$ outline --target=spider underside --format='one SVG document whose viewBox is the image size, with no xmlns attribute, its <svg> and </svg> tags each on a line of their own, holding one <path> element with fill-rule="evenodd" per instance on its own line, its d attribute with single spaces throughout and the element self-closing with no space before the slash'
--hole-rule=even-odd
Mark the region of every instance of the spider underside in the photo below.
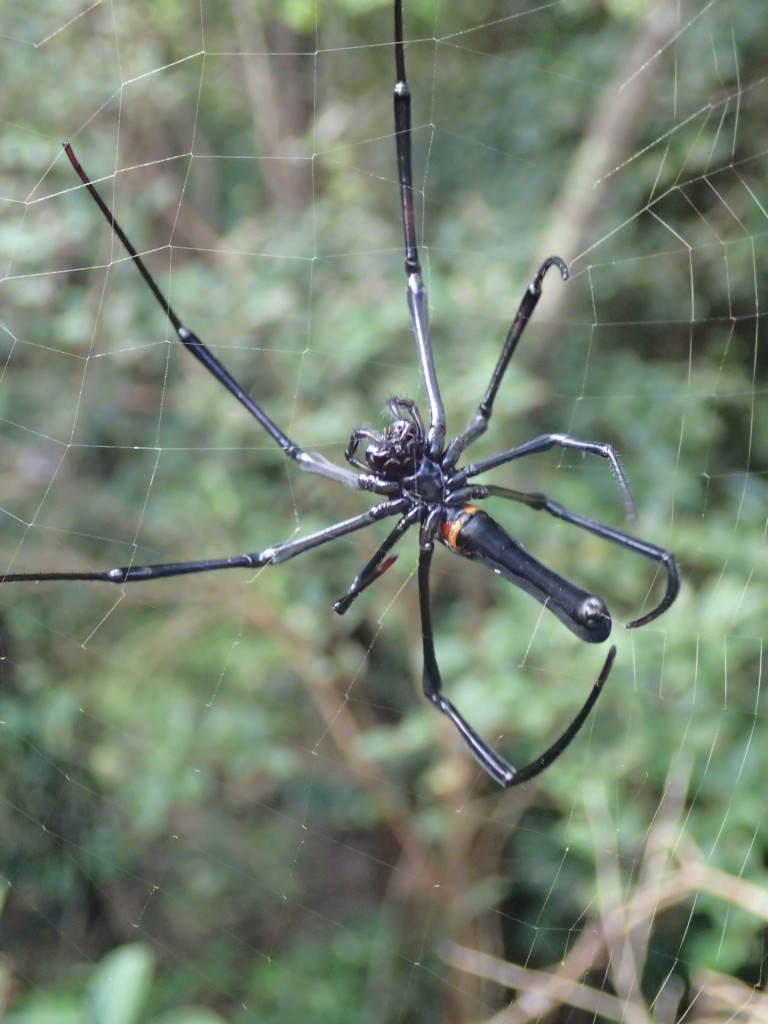
<svg viewBox="0 0 768 1024">
<path fill-rule="evenodd" d="M 459 464 L 474 441 L 486 431 L 500 385 L 519 340 L 536 307 L 546 271 L 555 266 L 565 281 L 568 267 L 557 255 L 543 261 L 523 296 L 484 395 L 464 431 L 446 444 L 446 420 L 435 369 L 428 322 L 428 306 L 416 241 L 411 162 L 410 91 L 406 80 L 401 0 L 394 0 L 394 47 L 396 74 L 394 101 L 396 149 L 404 241 L 408 307 L 430 416 L 425 420 L 414 402 L 403 397 L 390 400 L 391 423 L 381 432 L 360 428 L 353 432 L 344 455 L 349 468 L 298 447 L 248 395 L 211 351 L 183 324 L 67 143 L 64 148 L 68 159 L 168 317 L 181 343 L 247 410 L 287 456 L 302 469 L 382 499 L 366 511 L 309 535 L 255 552 L 223 558 L 116 568 L 101 572 L 7 573 L 0 582 L 79 580 L 126 583 L 232 568 L 253 569 L 285 561 L 386 518 L 396 517 L 395 524 L 333 608 L 340 615 L 395 561 L 391 552 L 411 527 L 419 526 L 418 584 L 424 664 L 422 687 L 428 700 L 449 719 L 483 769 L 501 786 L 515 786 L 539 774 L 565 750 L 591 712 L 611 669 L 617 649 L 611 647 L 598 677 L 577 715 L 548 750 L 522 768 L 515 768 L 480 737 L 443 693 L 433 638 L 430 595 L 430 572 L 436 541 L 457 554 L 491 568 L 547 607 L 581 640 L 600 643 L 610 635 L 611 616 L 603 600 L 571 583 L 528 554 L 499 524 L 474 504 L 490 497 L 504 498 L 549 514 L 648 559 L 666 572 L 666 591 L 656 607 L 626 625 L 631 629 L 650 623 L 670 607 L 679 591 L 679 572 L 671 552 L 602 523 L 571 512 L 541 494 L 474 482 L 477 477 L 492 469 L 553 448 L 570 449 L 605 459 L 611 468 L 628 515 L 634 515 L 634 504 L 619 458 L 611 445 L 580 440 L 561 433 L 549 433 L 480 461 Z"/>
</svg>

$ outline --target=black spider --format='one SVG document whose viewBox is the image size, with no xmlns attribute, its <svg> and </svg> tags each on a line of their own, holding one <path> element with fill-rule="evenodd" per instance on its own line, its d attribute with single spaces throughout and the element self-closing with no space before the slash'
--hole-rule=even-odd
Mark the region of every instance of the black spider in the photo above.
<svg viewBox="0 0 768 1024">
<path fill-rule="evenodd" d="M 401 0 L 394 0 L 394 47 L 396 70 L 394 101 L 396 146 L 405 246 L 408 306 L 430 415 L 427 426 L 413 400 L 397 397 L 388 403 L 393 422 L 382 432 L 355 429 L 344 454 L 355 472 L 298 447 L 242 389 L 222 364 L 180 320 L 67 143 L 65 153 L 169 319 L 183 345 L 241 403 L 285 453 L 303 469 L 354 489 L 378 494 L 384 499 L 367 511 L 302 538 L 277 544 L 260 552 L 208 560 L 116 568 L 103 572 L 44 572 L 4 575 L 0 581 L 85 580 L 119 584 L 231 568 L 256 568 L 281 562 L 386 518 L 397 517 L 396 524 L 333 608 L 342 615 L 363 590 L 376 581 L 394 561 L 391 551 L 411 526 L 419 525 L 418 583 L 424 658 L 423 689 L 428 699 L 451 720 L 480 765 L 502 786 L 512 786 L 532 778 L 553 762 L 571 742 L 598 698 L 616 656 L 613 646 L 582 709 L 552 746 L 528 765 L 517 770 L 483 741 L 444 695 L 434 647 L 430 605 L 429 576 L 436 540 L 460 555 L 488 566 L 546 606 L 581 640 L 600 643 L 610 635 L 611 618 L 603 599 L 580 589 L 530 556 L 500 525 L 471 503 L 493 496 L 506 498 L 547 513 L 648 558 L 666 569 L 667 581 L 664 597 L 654 609 L 626 625 L 632 629 L 654 620 L 672 604 L 679 590 L 679 573 L 672 553 L 604 524 L 569 512 L 543 495 L 472 482 L 481 474 L 504 464 L 557 447 L 599 456 L 609 461 L 628 514 L 635 513 L 630 491 L 616 452 L 609 444 L 582 441 L 559 433 L 546 434 L 478 462 L 458 466 L 465 451 L 487 428 L 497 392 L 521 335 L 538 302 L 545 273 L 554 265 L 567 280 L 567 265 L 556 255 L 544 261 L 524 294 L 485 393 L 466 429 L 446 445 L 445 415 L 435 371 L 428 325 L 428 306 L 416 243 L 411 162 L 410 96 L 405 70 Z M 368 441 L 362 460 L 357 453 L 362 441 Z"/>
</svg>

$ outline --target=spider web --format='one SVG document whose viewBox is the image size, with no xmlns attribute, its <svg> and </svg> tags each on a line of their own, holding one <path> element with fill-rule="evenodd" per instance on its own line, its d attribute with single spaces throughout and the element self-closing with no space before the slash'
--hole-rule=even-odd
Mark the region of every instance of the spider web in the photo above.
<svg viewBox="0 0 768 1024">
<path fill-rule="evenodd" d="M 619 657 L 590 723 L 555 767 L 523 789 L 500 794 L 478 771 L 451 730 L 421 699 L 415 537 L 405 537 L 395 566 L 338 621 L 329 608 L 383 536 L 373 528 L 263 573 L 196 576 L 119 588 L 73 583 L 0 587 L 3 936 L 0 1001 L 10 1020 L 71 1019 L 89 997 L 107 1021 L 132 1000 L 136 1019 L 197 1019 L 278 1021 L 693 1020 L 764 1019 L 765 840 L 761 691 L 765 569 L 764 269 L 767 265 L 765 15 L 760 6 L 716 1 L 634 4 L 448 5 L 426 0 L 406 6 L 416 174 L 437 366 L 451 431 L 461 430 L 482 393 L 509 321 L 540 259 L 556 251 L 572 266 L 567 288 L 552 278 L 503 386 L 490 431 L 475 447 L 486 455 L 553 429 L 617 445 L 640 512 L 628 529 L 676 552 L 686 581 L 675 607 L 648 628 L 626 634 L 621 627 L 658 596 L 652 566 L 553 520 L 498 501 L 488 509 L 537 556 L 610 602 Z M 1 555 L 8 570 L 89 569 L 251 552 L 361 511 L 362 497 L 295 471 L 230 396 L 186 356 L 59 149 L 66 136 L 174 305 L 281 427 L 303 446 L 339 460 L 355 425 L 381 426 L 390 395 L 423 397 L 406 313 L 391 116 L 392 61 L 390 4 L 280 5 L 278 17 L 246 3 L 57 3 L 0 15 L 4 115 L 0 153 Z M 604 655 L 580 643 L 529 599 L 440 550 L 433 571 L 436 636 L 445 685 L 470 721 L 521 765 L 546 747 L 584 699 Z M 605 466 L 553 453 L 498 474 L 498 483 L 547 494 L 574 510 L 622 527 L 620 499 Z"/>
</svg>

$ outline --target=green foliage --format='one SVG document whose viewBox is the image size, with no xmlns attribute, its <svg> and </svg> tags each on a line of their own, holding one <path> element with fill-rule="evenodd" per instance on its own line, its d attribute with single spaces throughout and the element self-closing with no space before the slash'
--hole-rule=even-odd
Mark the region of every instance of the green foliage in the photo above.
<svg viewBox="0 0 768 1024">
<path fill-rule="evenodd" d="M 444 965 L 446 939 L 505 953 L 512 962 L 544 968 L 568 956 L 575 943 L 648 892 L 661 859 L 678 885 L 649 921 L 639 987 L 650 1004 L 671 973 L 687 986 L 702 966 L 758 978 L 761 926 L 736 884 L 765 885 L 760 687 L 768 433 L 763 426 L 765 273 L 764 26 L 760 5 L 716 5 L 646 68 L 652 78 L 627 148 L 579 198 L 592 211 L 581 239 L 556 206 L 581 150 L 611 144 L 589 122 L 606 90 L 616 104 L 635 81 L 634 66 L 612 84 L 648 5 L 571 3 L 536 12 L 484 2 L 459 9 L 422 0 L 407 7 L 418 183 L 438 370 L 452 428 L 463 426 L 482 392 L 517 301 L 551 238 L 568 237 L 571 283 L 547 280 L 546 301 L 517 356 L 478 456 L 555 428 L 617 444 L 641 512 L 629 529 L 674 549 L 684 570 L 684 592 L 669 615 L 632 636 L 619 629 L 660 586 L 649 563 L 500 500 L 488 507 L 534 554 L 610 602 L 620 656 L 594 719 L 563 760 L 523 793 L 498 794 L 477 774 L 452 732 L 419 697 L 420 645 L 412 537 L 388 573 L 339 622 L 329 609 L 378 542 L 375 530 L 252 578 L 193 577 L 131 588 L 41 585 L 0 591 L 0 863 L 6 878 L 10 1021 L 244 1021 L 477 1020 L 499 1001 Z M 168 326 L 60 155 L 59 139 L 69 137 L 182 313 L 276 420 L 306 446 L 338 459 L 355 424 L 378 425 L 390 394 L 421 395 L 405 307 L 392 134 L 389 3 L 221 5 L 154 2 L 91 7 L 66 30 L 63 7 L 3 14 L 5 119 L 0 157 L 0 305 L 3 562 L 17 569 L 118 565 L 249 551 L 360 511 L 360 497 L 294 472 L 228 396 L 169 341 Z M 542 750 L 574 712 L 602 660 L 525 597 L 439 550 L 434 595 L 439 660 L 450 693 L 471 721 L 521 763 Z M 621 506 L 606 467 L 554 456 L 499 479 L 620 526 Z"/>
<path fill-rule="evenodd" d="M 156 958 L 148 947 L 139 942 L 114 949 L 90 972 L 84 991 L 66 993 L 60 989 L 54 994 L 41 993 L 28 1000 L 3 1019 L 9 1024 L 109 1024 L 223 1024 L 225 1019 L 207 1008 L 190 1006 L 149 1017 L 144 1013 L 149 993 Z"/>
</svg>

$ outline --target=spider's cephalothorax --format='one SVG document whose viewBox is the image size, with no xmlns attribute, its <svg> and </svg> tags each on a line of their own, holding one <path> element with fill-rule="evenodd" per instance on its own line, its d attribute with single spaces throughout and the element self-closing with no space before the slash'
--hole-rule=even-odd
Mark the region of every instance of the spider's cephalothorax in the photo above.
<svg viewBox="0 0 768 1024">
<path fill-rule="evenodd" d="M 379 434 L 359 427 L 353 434 L 345 454 L 348 461 L 357 468 L 370 471 L 359 478 L 360 486 L 371 491 L 392 496 L 401 496 L 414 503 L 413 510 L 420 506 L 423 520 L 435 505 L 448 501 L 448 488 L 443 468 L 444 458 L 442 450 L 433 455 L 428 445 L 423 420 L 416 404 L 410 399 L 394 398 L 387 404 L 394 421 Z M 370 440 L 365 452 L 365 463 L 361 462 L 355 453 L 362 438 Z"/>
<path fill-rule="evenodd" d="M 372 472 L 381 476 L 386 480 L 400 480 L 415 473 L 424 453 L 424 438 L 419 426 L 409 419 L 397 419 L 384 429 L 381 435 L 366 447 L 365 460 Z"/>
<path fill-rule="evenodd" d="M 393 420 L 381 433 L 358 427 L 353 433 L 345 453 L 346 460 L 356 468 L 370 471 L 375 478 L 387 483 L 397 483 L 416 473 L 426 451 L 424 423 L 414 401 L 402 398 L 392 398 L 388 404 L 388 411 Z M 369 441 L 365 451 L 365 463 L 356 456 L 360 441 L 365 439 Z"/>
<path fill-rule="evenodd" d="M 631 494 L 616 452 L 609 444 L 578 440 L 561 433 L 548 433 L 484 459 L 458 467 L 462 455 L 488 427 L 496 395 L 521 336 L 538 303 L 544 274 L 555 265 L 566 280 L 567 266 L 557 255 L 543 261 L 523 296 L 482 399 L 464 431 L 446 445 L 446 421 L 436 373 L 429 330 L 427 301 L 416 240 L 411 161 L 410 91 L 406 80 L 401 0 L 394 0 L 395 132 L 409 312 L 429 414 L 427 426 L 413 401 L 393 398 L 388 405 L 393 421 L 381 434 L 361 428 L 353 432 L 345 453 L 350 469 L 296 445 L 238 383 L 220 361 L 180 319 L 68 145 L 66 155 L 176 331 L 179 341 L 248 412 L 285 455 L 302 469 L 359 491 L 377 493 L 383 499 L 362 513 L 301 538 L 289 540 L 260 551 L 221 558 L 125 567 L 105 571 L 6 573 L 0 582 L 78 579 L 121 584 L 231 568 L 252 569 L 285 561 L 391 516 L 397 521 L 333 607 L 340 615 L 393 564 L 392 549 L 412 526 L 419 525 L 418 587 L 424 666 L 422 685 L 426 697 L 449 719 L 480 764 L 499 785 L 514 786 L 540 773 L 562 753 L 587 718 L 609 674 L 616 650 L 612 647 L 585 703 L 563 733 L 542 755 L 518 770 L 482 740 L 443 693 L 435 650 L 430 601 L 430 571 L 436 540 L 457 554 L 486 566 L 545 605 L 581 640 L 600 643 L 610 635 L 611 619 L 604 601 L 568 581 L 528 554 L 501 525 L 472 503 L 494 496 L 537 509 L 641 556 L 666 572 L 666 590 L 656 606 L 626 625 L 634 629 L 654 620 L 673 604 L 679 589 L 679 573 L 671 552 L 598 521 L 575 514 L 541 494 L 473 482 L 480 474 L 553 448 L 570 449 L 606 459 L 612 470 L 627 513 L 635 514 Z M 363 462 L 356 454 L 362 440 L 368 441 Z"/>
</svg>

